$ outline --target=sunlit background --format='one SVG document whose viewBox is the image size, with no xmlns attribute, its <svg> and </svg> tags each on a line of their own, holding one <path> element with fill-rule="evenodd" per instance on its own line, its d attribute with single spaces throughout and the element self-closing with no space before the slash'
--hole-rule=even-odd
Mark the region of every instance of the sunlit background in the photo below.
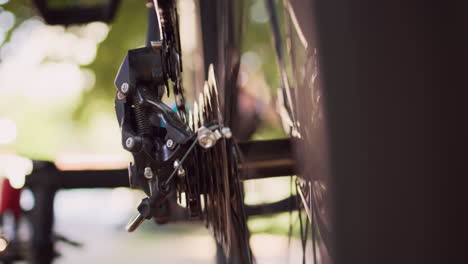
<svg viewBox="0 0 468 264">
<path fill-rule="evenodd" d="M 8 177 L 13 187 L 20 188 L 24 185 L 24 178 L 32 169 L 30 159 L 55 161 L 61 168 L 124 168 L 130 160 L 130 155 L 120 145 L 120 134 L 113 107 L 114 91 L 113 80 L 127 49 L 143 46 L 146 27 L 146 9 L 142 0 L 123 0 L 115 20 L 111 25 L 99 22 L 67 27 L 46 25 L 28 0 L 0 1 L 0 177 Z M 134 213 L 142 194 L 137 191 L 119 188 L 112 190 L 81 190 L 59 191 L 55 204 L 55 232 L 84 244 L 84 248 L 76 248 L 57 242 L 58 251 L 63 255 L 55 263 L 136 263 L 140 261 L 151 261 L 161 263 L 215 263 L 216 245 L 207 231 L 198 223 L 157 226 L 149 221 L 133 235 L 124 232 L 124 225 Z M 241 84 L 245 87 L 256 87 L 247 91 L 259 99 L 258 106 L 264 121 L 253 138 L 260 139 L 284 137 L 275 113 L 275 91 L 278 85 L 277 71 L 270 41 L 268 17 L 262 0 L 248 0 L 245 9 L 245 32 L 242 56 Z M 251 243 L 258 263 L 299 263 L 302 257 L 300 241 L 297 236 L 297 214 L 284 213 L 273 217 L 258 217 L 249 219 L 249 226 L 253 232 Z M 246 203 L 251 204 L 277 201 L 290 195 L 290 177 L 246 183 Z M 184 54 L 192 57 L 196 67 L 198 54 L 192 42 L 183 39 L 197 38 L 193 23 L 186 23 L 182 20 L 181 31 Z M 179 12 L 189 21 L 194 9 L 193 0 L 180 0 Z M 31 193 L 24 191 L 21 202 L 23 209 L 31 208 L 34 202 Z M 289 224 L 292 220 L 294 227 L 292 239 L 288 238 Z M 28 228 L 22 228 L 23 235 L 27 236 Z"/>
</svg>

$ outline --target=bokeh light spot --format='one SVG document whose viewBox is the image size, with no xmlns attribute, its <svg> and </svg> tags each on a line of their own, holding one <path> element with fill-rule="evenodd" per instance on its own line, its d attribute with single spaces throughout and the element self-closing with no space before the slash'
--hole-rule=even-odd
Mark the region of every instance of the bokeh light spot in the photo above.
<svg viewBox="0 0 468 264">
<path fill-rule="evenodd" d="M 16 138 L 17 134 L 17 128 L 15 122 L 9 119 L 6 119 L 0 118 L 0 144 L 9 144 L 14 142 Z"/>
</svg>

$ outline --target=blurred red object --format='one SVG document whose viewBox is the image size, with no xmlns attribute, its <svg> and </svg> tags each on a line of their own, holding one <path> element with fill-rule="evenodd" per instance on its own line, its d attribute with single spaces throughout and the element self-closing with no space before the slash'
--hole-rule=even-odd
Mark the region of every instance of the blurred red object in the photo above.
<svg viewBox="0 0 468 264">
<path fill-rule="evenodd" d="M 5 178 L 2 182 L 1 186 L 0 201 L 0 217 L 1 215 L 2 217 L 5 212 L 11 212 L 14 216 L 16 221 L 17 220 L 18 220 L 21 215 L 20 201 L 21 189 L 16 189 L 12 187 L 9 180 Z"/>
</svg>

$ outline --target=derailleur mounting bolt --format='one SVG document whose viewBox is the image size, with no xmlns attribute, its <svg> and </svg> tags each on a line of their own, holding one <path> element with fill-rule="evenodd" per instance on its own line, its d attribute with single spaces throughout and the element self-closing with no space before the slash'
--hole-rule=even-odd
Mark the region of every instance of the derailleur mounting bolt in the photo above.
<svg viewBox="0 0 468 264">
<path fill-rule="evenodd" d="M 118 91 L 117 94 L 117 98 L 120 100 L 122 100 L 126 98 L 126 97 L 122 92 Z"/>
<path fill-rule="evenodd" d="M 125 146 L 129 149 L 132 149 L 135 145 L 135 139 L 132 137 L 128 137 L 125 142 Z"/>
<path fill-rule="evenodd" d="M 172 149 L 175 145 L 173 140 L 172 139 L 168 139 L 166 143 L 166 146 L 170 149 Z"/>
<path fill-rule="evenodd" d="M 129 91 L 129 84 L 127 82 L 123 82 L 125 83 L 122 83 L 121 87 L 119 88 L 121 88 L 121 92 L 125 94 Z"/>
<path fill-rule="evenodd" d="M 144 177 L 148 179 L 152 179 L 153 177 L 153 173 L 151 167 L 145 167 L 144 172 Z"/>
</svg>

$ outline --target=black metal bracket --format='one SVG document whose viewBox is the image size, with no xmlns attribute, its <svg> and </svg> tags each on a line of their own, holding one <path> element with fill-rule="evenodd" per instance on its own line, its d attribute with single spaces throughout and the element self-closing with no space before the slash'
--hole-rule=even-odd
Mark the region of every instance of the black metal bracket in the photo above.
<svg viewBox="0 0 468 264">
<path fill-rule="evenodd" d="M 288 139 L 278 139 L 276 140 L 267 140 L 242 142 L 238 144 L 243 156 L 242 162 L 239 166 L 244 172 L 240 174 L 243 178 L 241 180 L 261 179 L 264 178 L 295 175 L 295 160 L 293 156 L 294 154 L 292 150 L 291 141 Z"/>
<path fill-rule="evenodd" d="M 133 153 L 134 163 L 129 166 L 130 176 L 130 186 L 137 186 L 149 195 L 159 188 L 158 184 L 173 170 L 173 164 L 176 159 L 181 157 L 186 150 L 186 143 L 195 135 L 190 129 L 171 108 L 161 101 L 162 96 L 168 85 L 167 67 L 166 62 L 167 53 L 163 44 L 157 47 L 147 47 L 129 50 L 118 72 L 115 83 L 118 90 L 115 101 L 115 105 L 118 122 L 121 128 L 123 148 Z M 147 173 L 156 177 L 144 177 L 146 169 Z"/>
<path fill-rule="evenodd" d="M 41 15 L 48 24 L 55 25 L 62 25 L 81 24 L 96 21 L 108 22 L 112 21 L 120 3 L 120 0 L 108 0 L 107 3 L 91 6 L 83 6 L 61 7 L 56 7 L 49 5 L 51 1 L 45 0 L 32 0 Z"/>
</svg>

